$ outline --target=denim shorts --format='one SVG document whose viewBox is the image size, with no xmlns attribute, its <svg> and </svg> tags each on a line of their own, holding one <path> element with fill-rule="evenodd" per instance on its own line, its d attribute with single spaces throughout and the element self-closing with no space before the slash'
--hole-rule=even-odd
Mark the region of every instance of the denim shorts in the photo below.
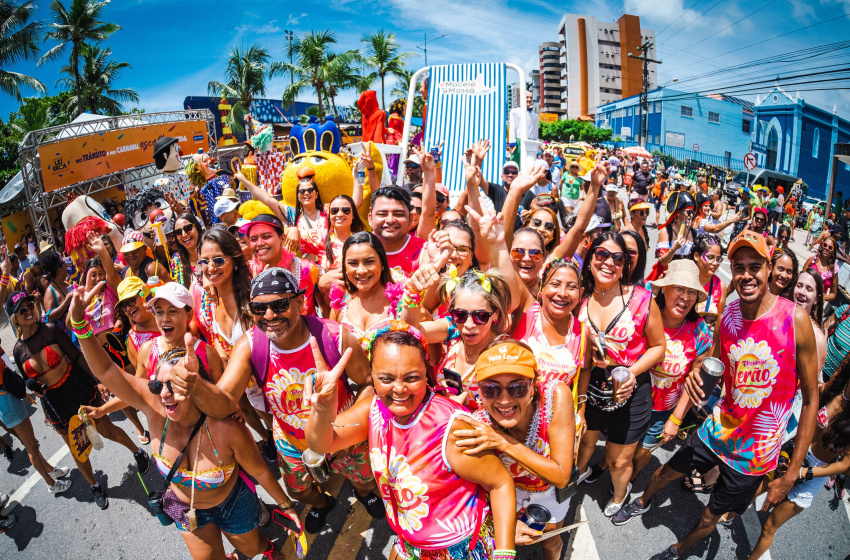
<svg viewBox="0 0 850 560">
<path fill-rule="evenodd" d="M 670 417 L 672 410 L 667 411 L 652 411 L 649 423 L 649 428 L 642 441 L 641 446 L 645 449 L 651 449 L 657 446 L 662 440 L 661 436 L 665 424 Z"/>
<path fill-rule="evenodd" d="M 811 506 L 814 499 L 824 488 L 824 484 L 826 477 L 815 477 L 810 480 L 797 483 L 789 491 L 787 495 L 788 500 L 801 508 L 805 509 Z M 828 464 L 816 458 L 812 453 L 810 448 L 803 463 L 803 467 L 822 467 Z"/>
<path fill-rule="evenodd" d="M 261 512 L 259 499 L 240 473 L 237 481 L 227 498 L 220 504 L 211 508 L 196 510 L 197 530 L 208 524 L 213 523 L 226 533 L 236 535 L 245 534 L 258 527 Z M 175 525 L 180 531 L 187 532 L 189 524 L 188 518 L 189 505 L 181 501 L 170 491 L 165 494 L 164 501 L 164 509 L 175 521 Z"/>
</svg>

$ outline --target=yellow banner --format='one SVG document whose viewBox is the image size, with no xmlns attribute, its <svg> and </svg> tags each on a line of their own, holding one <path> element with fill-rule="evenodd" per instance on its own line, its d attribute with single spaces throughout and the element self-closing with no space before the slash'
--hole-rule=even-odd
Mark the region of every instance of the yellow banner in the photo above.
<svg viewBox="0 0 850 560">
<path fill-rule="evenodd" d="M 185 122 L 166 123 L 127 128 L 92 134 L 71 139 L 61 140 L 40 146 L 39 150 L 44 188 L 48 192 L 120 171 L 153 163 L 153 148 L 156 141 L 163 136 L 177 137 L 183 154 L 195 153 L 200 149 L 209 149 L 206 121 L 183 121 Z"/>
<path fill-rule="evenodd" d="M 552 113 L 539 113 L 539 121 L 546 123 L 556 122 L 558 119 L 558 114 Z"/>
</svg>

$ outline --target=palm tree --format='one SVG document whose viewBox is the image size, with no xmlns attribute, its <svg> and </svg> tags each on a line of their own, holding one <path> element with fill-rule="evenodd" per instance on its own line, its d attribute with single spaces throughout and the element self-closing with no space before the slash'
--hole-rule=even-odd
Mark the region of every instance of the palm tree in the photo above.
<svg viewBox="0 0 850 560">
<path fill-rule="evenodd" d="M 86 43 L 96 43 L 104 41 L 109 35 L 122 28 L 116 24 L 103 22 L 100 18 L 102 9 L 108 4 L 110 0 L 71 0 L 70 10 L 66 9 L 60 0 L 53 0 L 50 5 L 50 9 L 54 17 L 54 22 L 50 24 L 51 30 L 45 34 L 45 39 L 58 41 L 59 43 L 42 56 L 38 63 L 39 67 L 45 62 L 58 58 L 70 45 L 71 49 L 68 67 L 71 71 L 77 103 L 77 116 L 84 111 L 84 96 L 79 68 L 82 46 Z"/>
<path fill-rule="evenodd" d="M 124 111 L 121 102 L 138 102 L 138 96 L 134 89 L 128 88 L 113 89 L 113 83 L 119 79 L 123 69 L 132 68 L 128 62 L 118 62 L 110 59 L 111 49 L 90 45 L 83 43 L 79 49 L 83 69 L 78 70 L 78 81 L 71 78 L 60 78 L 55 84 L 69 88 L 79 83 L 80 94 L 73 95 L 66 101 L 66 110 L 70 110 L 75 105 L 96 114 L 119 115 Z M 73 77 L 75 70 L 70 63 L 62 68 L 61 72 Z"/>
<path fill-rule="evenodd" d="M 50 127 L 56 125 L 61 124 L 61 117 L 52 115 L 50 104 L 38 98 L 29 98 L 26 103 L 22 103 L 15 115 L 9 122 L 9 125 L 12 130 L 12 137 L 19 142 L 25 137 L 27 133 Z"/>
<path fill-rule="evenodd" d="M 414 74 L 412 70 L 403 70 L 398 76 L 398 80 L 391 91 L 391 96 L 402 99 L 407 100 L 408 92 L 408 88 Z M 425 103 L 421 96 L 420 90 L 421 82 L 417 80 L 414 90 L 414 96 L 412 117 L 421 117 L 423 108 Z"/>
<path fill-rule="evenodd" d="M 215 95 L 223 95 L 237 100 L 227 118 L 226 124 L 238 133 L 244 132 L 243 122 L 245 114 L 249 113 L 252 102 L 255 98 L 265 95 L 265 79 L 268 69 L 268 64 L 270 56 L 268 50 L 255 44 L 245 48 L 234 47 L 231 51 L 225 72 L 226 83 L 210 81 L 208 85 L 208 91 Z"/>
<path fill-rule="evenodd" d="M 305 88 L 313 88 L 316 92 L 319 116 L 324 116 L 324 102 L 328 97 L 329 83 L 342 73 L 341 68 L 351 65 L 358 57 L 357 51 L 348 51 L 338 54 L 332 53 L 328 48 L 337 42 L 335 35 L 331 30 L 318 32 L 312 31 L 297 39 L 287 50 L 287 56 L 295 60 L 292 64 L 285 62 L 275 62 L 270 65 L 269 78 L 291 72 L 295 81 L 284 89 L 282 100 L 284 106 L 290 106 Z"/>
<path fill-rule="evenodd" d="M 27 87 L 41 93 L 47 90 L 41 81 L 27 75 L 2 69 L 13 65 L 18 62 L 37 56 L 39 49 L 39 37 L 42 27 L 41 21 L 28 22 L 36 6 L 30 1 L 20 5 L 8 0 L 0 0 L 0 90 L 9 95 L 14 95 L 19 102 L 23 99 L 20 91 L 21 87 Z"/>
<path fill-rule="evenodd" d="M 340 92 L 349 89 L 358 87 L 362 80 L 362 77 L 356 67 L 352 64 L 353 60 L 336 61 L 341 56 L 330 52 L 329 57 L 328 76 L 326 92 L 326 96 L 332 106 L 334 115 L 338 116 L 337 107 L 335 101 Z"/>
<path fill-rule="evenodd" d="M 362 59 L 363 64 L 375 71 L 363 77 L 368 85 L 380 78 L 381 84 L 381 98 L 383 109 L 386 110 L 386 106 L 384 93 L 385 89 L 385 77 L 389 75 L 403 77 L 407 59 L 415 54 L 410 52 L 400 52 L 400 47 L 395 38 L 395 34 L 381 30 L 374 34 L 362 37 L 361 42 L 366 43 L 365 55 Z"/>
</svg>

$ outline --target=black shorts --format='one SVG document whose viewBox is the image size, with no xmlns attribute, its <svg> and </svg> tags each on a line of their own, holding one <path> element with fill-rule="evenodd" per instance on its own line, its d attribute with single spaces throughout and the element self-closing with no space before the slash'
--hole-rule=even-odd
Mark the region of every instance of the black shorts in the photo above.
<svg viewBox="0 0 850 560">
<path fill-rule="evenodd" d="M 667 465 L 676 472 L 688 474 L 695 469 L 701 473 L 705 473 L 715 466 L 719 466 L 720 475 L 710 497 L 708 505 L 709 511 L 714 515 L 722 515 L 730 511 L 742 515 L 753 500 L 763 476 L 759 475 L 746 475 L 734 470 L 718 457 L 699 437 L 696 430 L 689 435 L 684 445 L 670 460 Z"/>
<path fill-rule="evenodd" d="M 612 411 L 604 411 L 590 404 L 586 407 L 585 416 L 588 430 L 601 431 L 608 442 L 621 445 L 628 445 L 636 443 L 642 440 L 649 427 L 652 405 L 652 391 L 650 375 L 646 372 L 636 377 L 636 386 L 632 395 L 625 405 Z"/>
<path fill-rule="evenodd" d="M 779 221 L 781 219 L 781 215 L 779 212 L 775 211 L 771 211 L 768 215 L 768 219 L 770 223 L 774 223 Z"/>
</svg>

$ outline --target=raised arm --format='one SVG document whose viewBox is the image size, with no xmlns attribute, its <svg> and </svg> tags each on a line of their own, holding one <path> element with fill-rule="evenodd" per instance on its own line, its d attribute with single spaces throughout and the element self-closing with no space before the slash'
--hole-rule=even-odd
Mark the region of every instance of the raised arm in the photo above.
<svg viewBox="0 0 850 560">
<path fill-rule="evenodd" d="M 508 248 L 505 244 L 506 230 L 504 223 L 504 214 L 489 213 L 482 216 L 470 207 L 466 207 L 471 223 L 472 229 L 477 232 L 477 237 L 486 249 L 492 267 L 497 269 L 505 278 L 510 290 L 510 305 L 508 311 L 512 312 L 525 300 L 523 290 L 528 291 L 516 272 L 513 265 Z"/>
<path fill-rule="evenodd" d="M 111 287 L 116 290 L 121 279 L 116 272 L 112 259 L 100 235 L 92 231 L 87 234 L 87 245 L 91 251 L 98 255 L 105 273 L 107 284 Z"/>
<path fill-rule="evenodd" d="M 416 232 L 416 236 L 424 240 L 428 240 L 430 232 L 436 228 L 436 166 L 434 162 L 433 156 L 430 152 L 413 145 L 412 149 L 419 158 L 423 174 L 422 211 Z"/>
<path fill-rule="evenodd" d="M 576 217 L 575 225 L 567 231 L 563 239 L 552 253 L 552 258 L 572 258 L 580 244 L 584 234 L 584 230 L 589 224 L 595 210 L 595 204 L 601 189 L 609 173 L 609 165 L 607 161 L 602 161 L 600 152 L 597 156 L 596 166 L 591 171 L 591 182 L 585 200 L 582 204 Z"/>
<path fill-rule="evenodd" d="M 280 202 L 265 190 L 247 180 L 241 172 L 237 172 L 232 176 L 236 179 L 249 191 L 254 199 L 259 201 L 269 207 L 282 222 L 290 226 L 295 224 L 290 224 L 281 207 Z"/>
<path fill-rule="evenodd" d="M 540 168 L 535 168 L 531 174 L 520 174 L 512 182 L 502 209 L 502 213 L 506 218 L 507 225 L 505 233 L 505 244 L 509 249 L 512 247 L 514 231 L 512 226 L 516 219 L 521 200 L 524 194 L 533 188 L 545 174 L 544 170 Z"/>
</svg>

